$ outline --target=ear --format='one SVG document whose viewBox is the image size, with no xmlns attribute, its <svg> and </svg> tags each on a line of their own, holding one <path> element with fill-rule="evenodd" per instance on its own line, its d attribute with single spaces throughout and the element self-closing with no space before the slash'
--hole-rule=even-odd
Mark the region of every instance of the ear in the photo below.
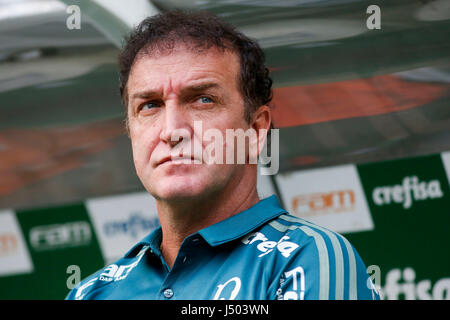
<svg viewBox="0 0 450 320">
<path fill-rule="evenodd" d="M 267 134 L 270 129 L 272 120 L 271 110 L 269 106 L 265 105 L 262 105 L 254 112 L 251 127 L 256 131 L 258 139 L 257 144 L 258 142 L 258 150 L 257 154 L 259 155 L 263 148 L 267 138 Z"/>
</svg>

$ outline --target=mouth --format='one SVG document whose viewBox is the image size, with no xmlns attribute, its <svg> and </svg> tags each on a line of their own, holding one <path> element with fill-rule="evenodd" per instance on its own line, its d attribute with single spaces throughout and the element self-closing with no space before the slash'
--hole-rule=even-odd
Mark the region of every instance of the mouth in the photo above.
<svg viewBox="0 0 450 320">
<path fill-rule="evenodd" d="M 163 158 L 157 163 L 157 166 L 159 166 L 166 163 L 181 164 L 193 164 L 196 159 L 192 156 L 189 156 L 175 157 L 168 156 Z"/>
</svg>

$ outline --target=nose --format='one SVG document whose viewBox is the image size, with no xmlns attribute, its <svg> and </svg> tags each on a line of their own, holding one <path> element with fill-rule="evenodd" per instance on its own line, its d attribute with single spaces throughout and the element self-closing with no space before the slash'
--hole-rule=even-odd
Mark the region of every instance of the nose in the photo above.
<svg viewBox="0 0 450 320">
<path fill-rule="evenodd" d="M 162 128 L 160 135 L 160 140 L 168 144 L 173 147 L 185 139 L 191 139 L 192 131 L 188 121 L 189 117 L 177 103 L 171 102 L 166 104 L 164 111 L 163 119 Z"/>
</svg>

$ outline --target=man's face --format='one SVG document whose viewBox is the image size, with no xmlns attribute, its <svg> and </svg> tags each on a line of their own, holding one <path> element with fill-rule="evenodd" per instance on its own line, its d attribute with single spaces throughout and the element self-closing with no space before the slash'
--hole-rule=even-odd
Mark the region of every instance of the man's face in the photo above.
<svg viewBox="0 0 450 320">
<path fill-rule="evenodd" d="M 190 145 L 201 146 L 201 155 L 207 145 L 214 140 L 204 141 L 201 133 L 213 128 L 220 131 L 225 143 L 226 129 L 248 129 L 249 125 L 244 118 L 244 103 L 239 87 L 238 75 L 240 71 L 239 60 L 236 54 L 229 51 L 220 51 L 213 48 L 200 53 L 195 53 L 181 46 L 169 53 L 154 56 L 144 55 L 138 57 L 131 70 L 127 86 L 129 127 L 135 165 L 137 174 L 148 192 L 158 199 L 171 200 L 180 200 L 206 197 L 215 192 L 220 192 L 227 185 L 238 179 L 244 165 L 212 163 L 208 164 L 203 160 L 201 164 L 192 163 L 188 164 L 173 160 L 174 149 L 180 147 L 179 140 L 176 135 L 181 132 Z M 176 155 L 198 160 L 198 154 L 194 155 L 176 150 Z M 194 123 L 202 125 L 202 132 L 194 131 Z"/>
</svg>

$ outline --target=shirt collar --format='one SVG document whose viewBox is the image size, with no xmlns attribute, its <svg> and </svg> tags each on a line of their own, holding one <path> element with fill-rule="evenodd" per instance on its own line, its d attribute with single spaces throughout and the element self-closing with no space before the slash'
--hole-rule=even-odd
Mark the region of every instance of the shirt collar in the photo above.
<svg viewBox="0 0 450 320">
<path fill-rule="evenodd" d="M 144 238 L 136 244 L 125 254 L 125 258 L 127 258 L 134 257 L 139 251 L 142 246 L 148 245 L 150 248 L 150 252 L 152 252 L 158 255 L 161 255 L 160 250 L 160 245 L 162 237 L 162 230 L 160 225 Z"/>
<path fill-rule="evenodd" d="M 251 207 L 213 225 L 200 230 L 196 233 L 201 235 L 210 246 L 217 246 L 242 237 L 271 220 L 282 214 L 287 213 L 280 205 L 276 195 L 271 196 L 261 200 Z M 159 247 L 162 239 L 162 231 L 160 226 L 154 230 L 131 249 L 125 256 L 129 255 L 136 251 L 137 247 L 144 245 L 149 245 L 151 250 L 160 256 L 160 251 Z"/>
<path fill-rule="evenodd" d="M 280 205 L 276 196 L 277 195 L 273 195 L 260 201 L 248 209 L 238 213 L 226 219 L 197 232 L 212 246 L 216 246 L 239 238 L 249 233 L 269 221 L 286 212 Z"/>
</svg>

